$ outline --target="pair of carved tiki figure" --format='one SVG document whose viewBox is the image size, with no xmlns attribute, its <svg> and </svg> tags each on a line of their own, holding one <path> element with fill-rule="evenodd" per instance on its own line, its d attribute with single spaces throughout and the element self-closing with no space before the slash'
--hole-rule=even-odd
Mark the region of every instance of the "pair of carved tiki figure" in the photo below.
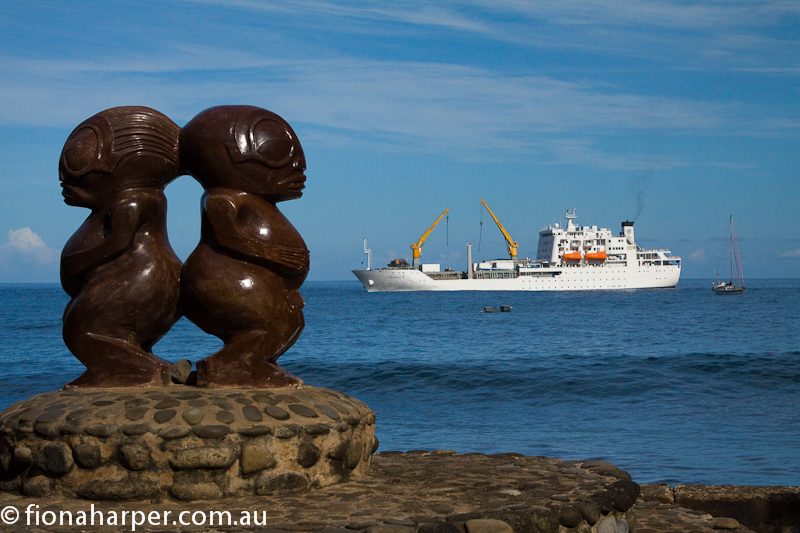
<svg viewBox="0 0 800 533">
<path fill-rule="evenodd" d="M 61 260 L 61 283 L 71 299 L 63 315 L 63 337 L 68 348 L 86 367 L 86 372 L 67 386 L 81 387 L 112 387 L 169 384 L 171 364 L 152 354 L 152 347 L 182 315 L 224 342 L 222 349 L 197 363 L 197 385 L 205 386 L 275 387 L 301 384 L 300 380 L 280 368 L 275 362 L 298 338 L 304 325 L 299 289 L 309 270 L 309 253 L 299 233 L 277 208 L 275 203 L 303 196 L 306 162 L 302 148 L 290 125 L 275 113 L 253 106 L 218 106 L 201 112 L 182 128 L 153 108 L 131 106 L 107 109 L 82 122 L 67 139 L 59 162 L 59 175 L 65 203 L 91 209 L 91 213 L 65 245 Z M 200 243 L 182 266 L 167 238 L 165 186 L 181 174 L 190 174 L 204 187 Z"/>
</svg>

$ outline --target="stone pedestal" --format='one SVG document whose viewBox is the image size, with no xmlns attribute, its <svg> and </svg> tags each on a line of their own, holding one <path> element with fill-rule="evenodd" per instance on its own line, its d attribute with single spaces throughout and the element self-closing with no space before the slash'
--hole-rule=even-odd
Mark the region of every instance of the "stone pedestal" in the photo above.
<svg viewBox="0 0 800 533">
<path fill-rule="evenodd" d="M 374 435 L 374 415 L 365 404 L 339 392 L 310 386 L 280 389 L 207 389 L 179 385 L 152 389 L 99 389 L 45 393 L 19 403 L 0 414 L 0 489 L 29 496 L 59 496 L 101 500 L 132 500 L 172 498 L 183 501 L 301 491 L 367 475 L 377 442 Z"/>
<path fill-rule="evenodd" d="M 226 500 L 223 505 L 216 501 L 186 502 L 167 500 L 160 502 L 96 502 L 96 508 L 108 514 L 134 511 L 168 513 L 173 519 L 184 511 L 207 513 L 224 509 L 230 514 L 212 525 L 182 525 L 175 520 L 136 530 L 222 533 L 236 531 L 283 533 L 296 532 L 431 533 L 625 533 L 647 529 L 637 525 L 638 516 L 631 510 L 640 489 L 626 473 L 602 461 L 565 461 L 542 457 L 528 457 L 517 454 L 459 454 L 445 451 L 415 452 L 388 452 L 375 454 L 369 477 L 345 481 L 304 494 L 276 494 L 268 497 L 246 496 Z M 89 507 L 85 501 L 54 496 L 36 500 L 40 507 L 77 513 Z M 683 516 L 673 514 L 673 523 L 665 522 L 649 532 L 706 531 L 676 524 Z M 32 499 L 19 495 L 7 495 L 2 505 L 14 507 L 23 514 Z M 244 525 L 244 518 L 263 511 L 267 516 L 255 525 L 252 518 Z M 86 527 L 63 528 L 64 533 L 81 533 Z M 25 533 L 45 533 L 34 529 Z"/>
</svg>

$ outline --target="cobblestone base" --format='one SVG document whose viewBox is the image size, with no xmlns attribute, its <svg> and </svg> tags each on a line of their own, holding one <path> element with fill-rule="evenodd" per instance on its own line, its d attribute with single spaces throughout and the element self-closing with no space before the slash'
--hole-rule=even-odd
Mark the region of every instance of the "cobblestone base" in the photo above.
<svg viewBox="0 0 800 533">
<path fill-rule="evenodd" d="M 95 500 L 132 500 L 174 498 L 180 500 L 212 500 L 232 496 L 261 495 L 319 487 L 367 474 L 376 442 L 374 435 L 374 416 L 365 404 L 338 392 L 310 386 L 281 389 L 209 389 L 175 386 L 132 392 L 129 388 L 49 392 L 21 402 L 0 413 L 0 489 L 34 497 L 57 495 Z"/>
<path fill-rule="evenodd" d="M 631 510 L 640 489 L 626 474 L 610 464 L 598 461 L 568 462 L 555 459 L 508 454 L 492 455 L 440 452 L 380 453 L 374 457 L 370 476 L 340 483 L 309 492 L 229 499 L 224 502 L 195 502 L 187 505 L 172 501 L 153 502 L 97 503 L 98 509 L 111 510 L 173 511 L 188 510 L 197 511 L 226 510 L 236 517 L 242 512 L 264 510 L 268 519 L 267 526 L 185 526 L 153 527 L 151 531 L 257 531 L 261 532 L 312 531 L 331 533 L 362 531 L 373 533 L 508 533 L 512 532 L 593 533 L 629 533 L 635 524 Z M 19 495 L 4 499 L 3 504 L 23 508 L 33 500 L 42 507 L 39 511 L 86 510 L 91 502 L 63 498 L 27 499 Z M 53 531 L 82 531 L 78 528 L 62 528 Z"/>
</svg>

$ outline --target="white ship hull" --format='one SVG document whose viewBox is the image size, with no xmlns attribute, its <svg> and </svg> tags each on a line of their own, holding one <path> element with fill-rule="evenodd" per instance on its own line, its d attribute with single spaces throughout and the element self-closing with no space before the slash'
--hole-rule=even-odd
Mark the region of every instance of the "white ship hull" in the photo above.
<svg viewBox="0 0 800 533">
<path fill-rule="evenodd" d="M 423 291 L 565 291 L 588 290 L 615 290 L 653 288 L 672 288 L 677 285 L 680 275 L 680 265 L 660 266 L 629 267 L 621 266 L 597 266 L 538 268 L 531 275 L 519 275 L 513 278 L 473 279 L 435 279 L 416 269 L 389 268 L 366 270 L 352 270 L 368 292 Z"/>
</svg>

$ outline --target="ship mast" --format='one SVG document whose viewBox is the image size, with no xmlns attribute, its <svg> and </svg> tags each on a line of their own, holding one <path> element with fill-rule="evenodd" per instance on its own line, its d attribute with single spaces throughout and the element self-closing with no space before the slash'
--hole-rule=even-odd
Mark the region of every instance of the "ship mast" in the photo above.
<svg viewBox="0 0 800 533">
<path fill-rule="evenodd" d="M 372 270 L 372 251 L 368 246 L 366 237 L 364 237 L 363 240 L 363 250 L 367 257 L 367 270 Z"/>
</svg>

